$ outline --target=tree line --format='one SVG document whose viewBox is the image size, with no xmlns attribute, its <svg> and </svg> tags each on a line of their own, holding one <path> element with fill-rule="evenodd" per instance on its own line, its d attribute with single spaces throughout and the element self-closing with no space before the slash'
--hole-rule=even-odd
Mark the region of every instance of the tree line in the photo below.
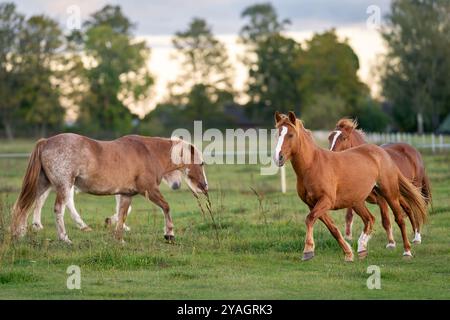
<svg viewBox="0 0 450 320">
<path fill-rule="evenodd" d="M 176 80 L 169 84 L 167 98 L 141 120 L 129 110 L 146 102 L 150 96 L 155 77 L 148 71 L 147 64 L 151 51 L 146 42 L 135 40 L 136 25 L 124 14 L 119 6 L 108 5 L 89 16 L 80 29 L 65 33 L 56 21 L 45 15 L 26 17 L 18 11 L 14 3 L 0 3 L 0 129 L 9 137 L 30 135 L 41 136 L 60 131 L 74 131 L 98 137 L 108 137 L 131 133 L 154 135 L 167 135 L 175 128 L 191 126 L 194 120 L 203 120 L 203 126 L 220 128 L 241 126 L 244 118 L 248 125 L 270 127 L 274 111 L 295 110 L 312 129 L 331 129 L 339 117 L 348 116 L 357 118 L 361 126 L 368 131 L 384 130 L 388 128 L 407 131 L 420 130 L 434 131 L 450 110 L 450 85 L 447 76 L 450 72 L 449 3 L 443 0 L 394 0 L 386 25 L 381 32 L 388 46 L 388 52 L 380 68 L 384 102 L 372 98 L 367 86 L 358 78 L 359 60 L 347 40 L 340 40 L 334 29 L 314 34 L 310 40 L 300 44 L 284 34 L 291 21 L 280 18 L 271 3 L 254 4 L 240 13 L 243 23 L 239 35 L 239 42 L 247 48 L 241 62 L 248 68 L 248 80 L 243 92 L 237 92 L 233 86 L 234 70 L 225 46 L 214 34 L 206 19 L 193 18 L 185 29 L 175 33 L 172 42 L 181 68 Z M 244 105 L 236 102 L 242 93 L 249 97 Z M 67 113 L 76 122 L 67 123 Z"/>
</svg>

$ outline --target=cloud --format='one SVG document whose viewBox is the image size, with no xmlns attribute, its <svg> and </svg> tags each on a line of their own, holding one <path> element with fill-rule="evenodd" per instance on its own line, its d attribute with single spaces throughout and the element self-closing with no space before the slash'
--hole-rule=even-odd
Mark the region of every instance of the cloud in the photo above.
<svg viewBox="0 0 450 320">
<path fill-rule="evenodd" d="M 213 26 L 214 33 L 223 34 L 237 33 L 244 22 L 240 17 L 241 12 L 250 5 L 268 1 L 242 0 L 168 0 L 160 1 L 154 0 L 150 1 L 134 0 L 62 0 L 58 1 L 48 0 L 18 0 L 17 2 L 20 11 L 30 14 L 44 13 L 58 19 L 63 23 L 67 16 L 67 8 L 74 4 L 80 7 L 83 19 L 87 18 L 93 12 L 100 9 L 108 3 L 121 5 L 125 13 L 132 21 L 137 23 L 137 33 L 141 35 L 163 35 L 172 34 L 179 30 L 184 29 L 193 17 L 203 17 Z M 288 18 L 293 22 L 288 30 L 293 31 L 314 30 L 318 31 L 332 27 L 340 27 L 364 23 L 368 16 L 366 12 L 367 7 L 371 5 L 377 5 L 385 15 L 388 11 L 391 0 L 342 0 L 338 1 L 324 0 L 277 0 L 272 2 L 281 18 Z"/>
</svg>

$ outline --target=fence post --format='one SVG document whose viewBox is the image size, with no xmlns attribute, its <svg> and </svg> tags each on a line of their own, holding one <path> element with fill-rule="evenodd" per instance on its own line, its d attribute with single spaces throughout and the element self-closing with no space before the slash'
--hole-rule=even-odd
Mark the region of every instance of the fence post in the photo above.
<svg viewBox="0 0 450 320">
<path fill-rule="evenodd" d="M 441 134 L 439 135 L 439 139 L 440 151 L 442 152 L 444 149 L 444 145 L 443 134 Z"/>
<path fill-rule="evenodd" d="M 281 191 L 282 193 L 286 193 L 286 176 L 285 167 L 284 165 L 280 168 L 281 180 Z"/>
<path fill-rule="evenodd" d="M 435 153 L 436 148 L 435 141 L 435 135 L 433 132 L 431 135 L 432 152 Z"/>
</svg>

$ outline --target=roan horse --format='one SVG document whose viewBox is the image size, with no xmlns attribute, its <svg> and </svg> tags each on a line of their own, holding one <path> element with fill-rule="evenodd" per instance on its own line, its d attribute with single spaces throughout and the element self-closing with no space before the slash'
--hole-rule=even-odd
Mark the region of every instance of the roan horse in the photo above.
<svg viewBox="0 0 450 320">
<path fill-rule="evenodd" d="M 60 240 L 70 243 L 64 224 L 64 215 L 65 207 L 71 198 L 71 191 L 74 186 L 83 192 L 95 195 L 120 195 L 119 217 L 115 232 L 116 238 L 123 241 L 123 226 L 133 196 L 139 194 L 144 196 L 162 209 L 165 217 L 165 238 L 170 241 L 174 240 L 173 224 L 169 206 L 160 192 L 159 185 L 163 177 L 172 171 L 180 170 L 184 173 L 190 189 L 195 193 L 207 193 L 208 187 L 203 165 L 202 155 L 193 145 L 179 139 L 171 139 L 147 137 L 133 135 L 127 136 L 111 141 L 98 141 L 83 136 L 67 133 L 38 141 L 31 155 L 23 182 L 19 197 L 14 206 L 12 218 L 11 231 L 13 237 L 18 237 L 25 234 L 28 214 L 29 210 L 38 199 L 42 197 L 49 188 L 53 187 L 57 194 L 54 207 L 58 236 Z"/>
<path fill-rule="evenodd" d="M 430 183 L 425 171 L 424 163 L 421 154 L 414 148 L 408 144 L 404 143 L 388 143 L 380 146 L 386 151 L 405 177 L 421 190 L 427 204 L 432 201 Z M 357 129 L 358 124 L 355 120 L 343 118 L 337 122 L 335 130 L 331 132 L 329 138 L 330 151 L 340 151 L 364 144 L 366 144 L 364 131 Z M 374 191 L 366 201 L 378 204 L 382 219 L 382 224 L 387 233 L 388 241 L 387 248 L 394 248 L 395 246 L 389 215 L 388 205 L 386 201 L 383 197 L 378 197 Z M 351 208 L 347 208 L 345 236 L 349 241 L 352 237 L 352 232 L 353 212 Z M 410 220 L 415 233 L 413 243 L 421 243 L 421 238 L 420 227 L 415 223 L 414 216 L 408 211 L 406 211 Z"/>
<path fill-rule="evenodd" d="M 290 111 L 288 116 L 275 112 L 276 129 L 280 130 L 274 157 L 275 163 L 279 166 L 290 160 L 297 177 L 297 191 L 299 196 L 308 206 L 310 211 L 305 220 L 306 226 L 305 246 L 302 260 L 313 259 L 315 246 L 313 235 L 313 225 L 319 219 L 323 222 L 338 242 L 344 252 L 346 261 L 353 261 L 353 253 L 350 245 L 346 242 L 328 214 L 328 210 L 334 210 L 351 207 L 362 219 L 364 223 L 364 229 L 358 241 L 358 254 L 361 258 L 367 256 L 367 246 L 372 230 L 374 218 L 365 205 L 365 201 L 374 188 L 385 198 L 393 211 L 401 231 L 404 245 L 404 256 L 411 257 L 411 247 L 406 234 L 405 224 L 403 220 L 401 203 L 409 208 L 420 226 L 425 220 L 427 213 L 425 201 L 420 193 L 402 174 L 386 152 L 381 148 L 375 145 L 366 144 L 340 152 L 333 152 L 323 149 L 316 145 L 310 132 L 304 128 L 303 123 Z"/>
<path fill-rule="evenodd" d="M 75 207 L 74 199 L 75 187 L 70 190 L 69 198 L 66 205 L 69 210 L 72 220 L 76 223 L 80 230 L 88 232 L 92 230 L 83 220 L 78 212 Z M 36 201 L 33 212 L 33 219 L 32 226 L 33 230 L 38 231 L 42 230 L 43 226 L 41 220 L 41 214 L 42 208 L 50 192 L 51 188 L 48 188 Z M 180 170 L 175 170 L 170 172 L 163 176 L 162 181 L 164 181 L 171 189 L 176 190 L 180 188 L 183 175 Z M 106 219 L 105 222 L 108 225 L 117 223 L 119 215 L 120 203 L 120 195 L 115 195 L 116 205 L 116 210 L 114 215 Z M 130 231 L 130 229 L 125 223 L 123 226 L 125 231 Z M 131 204 L 128 210 L 127 216 L 129 216 L 131 212 Z"/>
</svg>

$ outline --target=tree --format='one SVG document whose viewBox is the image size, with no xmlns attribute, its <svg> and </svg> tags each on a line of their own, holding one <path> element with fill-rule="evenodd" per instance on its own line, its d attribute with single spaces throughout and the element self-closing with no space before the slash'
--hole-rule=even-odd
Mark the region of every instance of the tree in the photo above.
<svg viewBox="0 0 450 320">
<path fill-rule="evenodd" d="M 58 51 L 62 48 L 64 39 L 61 30 L 56 21 L 48 17 L 41 15 L 31 17 L 26 21 L 21 39 L 21 58 L 22 70 L 24 77 L 20 91 L 22 94 L 22 101 L 20 111 L 21 118 L 29 125 L 33 125 L 39 128 L 40 136 L 46 136 L 47 128 L 58 126 L 63 123 L 65 112 L 59 101 L 60 97 L 60 92 L 56 82 L 57 75 L 54 69 L 62 64 L 61 55 Z"/>
<path fill-rule="evenodd" d="M 388 51 L 383 62 L 382 82 L 384 96 L 393 106 L 393 115 L 400 128 L 404 130 L 415 130 L 422 132 L 426 130 L 434 130 L 450 111 L 450 83 L 447 78 L 450 73 L 450 2 L 446 0 L 394 0 L 391 5 L 391 12 L 387 17 L 387 25 L 382 31 L 382 35 L 387 44 Z"/>
<path fill-rule="evenodd" d="M 279 21 L 277 13 L 274 7 L 269 3 L 264 3 L 260 4 L 256 4 L 248 7 L 241 13 L 241 18 L 248 18 L 250 21 L 241 28 L 240 35 L 243 42 L 248 45 L 256 45 L 265 41 L 273 35 L 278 35 L 285 30 L 286 26 L 290 24 L 290 19 L 284 19 Z"/>
<path fill-rule="evenodd" d="M 233 88 L 232 84 L 233 72 L 229 59 L 225 45 L 215 38 L 211 29 L 203 19 L 195 18 L 190 22 L 188 29 L 176 33 L 172 41 L 177 53 L 177 58 L 181 61 L 182 70 L 176 82 L 171 85 L 172 101 L 177 104 L 186 106 L 183 112 L 186 121 L 192 121 L 196 119 L 201 119 L 209 125 L 213 125 L 218 123 L 217 121 L 221 119 L 220 114 L 224 104 L 233 101 Z"/>
<path fill-rule="evenodd" d="M 16 93 L 17 89 L 20 88 L 21 75 L 20 74 L 20 61 L 18 53 L 20 44 L 20 35 L 22 32 L 24 20 L 24 16 L 17 12 L 15 4 L 11 3 L 0 3 L 0 98 L 0 115 L 7 137 L 11 140 L 14 136 L 14 122 L 15 116 L 20 105 L 20 100 Z"/>
<path fill-rule="evenodd" d="M 84 24 L 85 29 L 84 38 L 84 49 L 90 61 L 85 73 L 89 89 L 80 106 L 79 124 L 90 131 L 100 131 L 118 134 L 126 133 L 131 130 L 133 117 L 129 108 L 146 99 L 149 94 L 149 88 L 153 83 L 153 79 L 146 66 L 150 51 L 144 41 L 136 41 L 132 36 L 133 24 L 123 14 L 119 6 L 112 6 L 108 5 L 99 11 L 93 14 L 89 20 Z"/>
<path fill-rule="evenodd" d="M 303 71 L 303 75 L 298 83 L 301 91 L 306 93 L 305 104 L 314 99 L 314 96 L 325 93 L 337 97 L 342 100 L 344 107 L 341 112 L 350 116 L 355 114 L 359 98 L 369 94 L 367 86 L 360 81 L 357 74 L 359 67 L 359 61 L 357 55 L 346 41 L 340 42 L 334 29 L 323 33 L 315 34 L 312 39 L 306 42 L 306 49 L 300 59 L 298 60 L 299 66 Z"/>
<path fill-rule="evenodd" d="M 247 108 L 253 117 L 261 119 L 267 123 L 271 123 L 274 111 L 279 110 L 284 112 L 291 110 L 300 111 L 302 96 L 297 84 L 301 75 L 301 71 L 296 63 L 302 52 L 300 45 L 292 39 L 285 37 L 281 33 L 289 23 L 287 19 L 280 21 L 272 4 L 255 4 L 247 8 L 242 13 L 241 17 L 249 20 L 247 24 L 243 26 L 240 32 L 240 39 L 247 47 L 247 53 L 243 61 L 248 66 L 249 72 L 248 86 L 247 90 L 250 100 Z"/>
</svg>

